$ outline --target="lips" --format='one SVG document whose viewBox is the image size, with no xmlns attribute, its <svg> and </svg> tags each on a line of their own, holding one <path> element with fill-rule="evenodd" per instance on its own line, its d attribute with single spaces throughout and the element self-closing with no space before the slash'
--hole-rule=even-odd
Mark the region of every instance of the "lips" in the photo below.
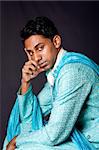
<svg viewBox="0 0 99 150">
<path fill-rule="evenodd" d="M 41 67 L 45 67 L 47 64 L 47 62 L 43 62 L 38 65 Z"/>
</svg>

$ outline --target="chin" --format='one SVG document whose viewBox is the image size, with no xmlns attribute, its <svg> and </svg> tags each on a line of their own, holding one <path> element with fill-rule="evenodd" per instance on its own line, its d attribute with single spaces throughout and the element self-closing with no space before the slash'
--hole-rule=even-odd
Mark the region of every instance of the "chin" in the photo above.
<svg viewBox="0 0 99 150">
<path fill-rule="evenodd" d="M 45 71 L 47 71 L 53 67 L 49 65 L 48 64 L 45 68 L 44 66 Z"/>
</svg>

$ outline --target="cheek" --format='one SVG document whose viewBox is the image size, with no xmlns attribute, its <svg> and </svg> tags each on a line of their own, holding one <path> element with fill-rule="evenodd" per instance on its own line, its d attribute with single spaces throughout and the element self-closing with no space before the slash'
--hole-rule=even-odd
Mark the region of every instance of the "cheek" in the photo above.
<svg viewBox="0 0 99 150">
<path fill-rule="evenodd" d="M 46 48 L 46 49 L 42 54 L 42 58 L 45 59 L 47 60 L 45 61 L 53 62 L 55 59 L 56 54 L 54 48 L 52 47 L 48 48 Z"/>
<path fill-rule="evenodd" d="M 52 56 L 51 53 L 47 52 L 42 54 L 42 58 L 43 58 L 47 61 L 49 61 L 50 60 Z"/>
<path fill-rule="evenodd" d="M 52 54 L 48 54 L 47 57 L 47 61 L 49 61 L 49 63 L 53 63 L 54 62 L 54 58 Z"/>
</svg>

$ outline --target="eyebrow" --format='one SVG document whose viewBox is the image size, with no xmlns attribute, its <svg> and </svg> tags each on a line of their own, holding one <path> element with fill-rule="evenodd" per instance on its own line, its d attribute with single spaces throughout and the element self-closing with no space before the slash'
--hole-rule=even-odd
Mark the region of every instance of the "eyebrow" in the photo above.
<svg viewBox="0 0 99 150">
<path fill-rule="evenodd" d="M 33 47 L 36 48 L 40 45 L 44 43 L 38 43 L 38 44 Z"/>
<path fill-rule="evenodd" d="M 34 48 L 36 48 L 40 45 L 44 43 L 39 43 L 34 46 Z M 24 50 L 29 51 L 32 49 L 28 49 L 24 48 Z"/>
</svg>

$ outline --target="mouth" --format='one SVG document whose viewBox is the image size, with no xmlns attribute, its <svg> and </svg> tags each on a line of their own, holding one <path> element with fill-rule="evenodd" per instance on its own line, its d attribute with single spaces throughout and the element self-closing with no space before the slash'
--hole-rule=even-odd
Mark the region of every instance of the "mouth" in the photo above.
<svg viewBox="0 0 99 150">
<path fill-rule="evenodd" d="M 45 61 L 46 62 L 43 62 L 39 64 L 40 68 L 42 68 L 48 65 L 49 64 Z"/>
</svg>

